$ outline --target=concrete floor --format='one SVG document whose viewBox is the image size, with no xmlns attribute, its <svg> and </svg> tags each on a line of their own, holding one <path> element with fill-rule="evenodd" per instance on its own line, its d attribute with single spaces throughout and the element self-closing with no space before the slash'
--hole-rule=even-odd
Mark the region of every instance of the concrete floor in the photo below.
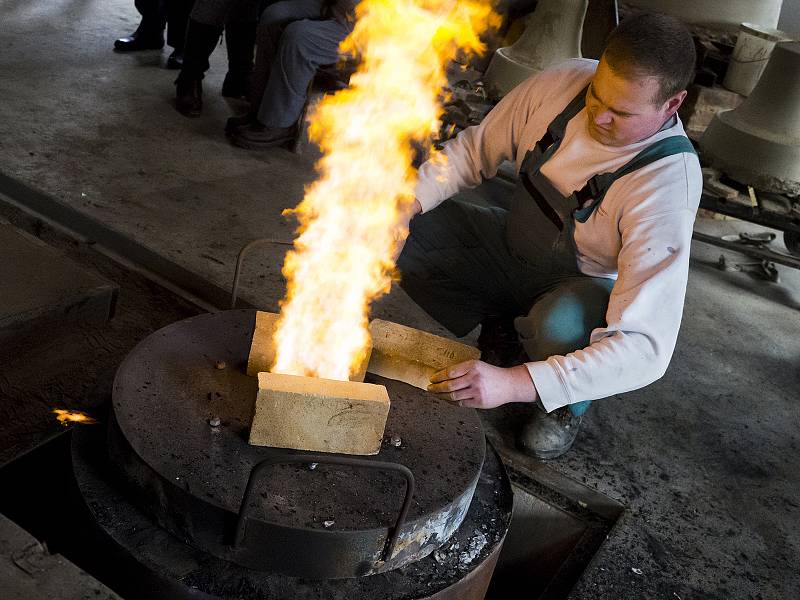
<svg viewBox="0 0 800 600">
<path fill-rule="evenodd" d="M 767 283 L 749 274 L 719 271 L 714 265 L 721 251 L 695 243 L 683 328 L 670 370 L 664 378 L 648 388 L 595 403 L 572 452 L 550 466 L 624 503 L 629 509 L 569 598 L 793 598 L 800 587 L 800 532 L 795 525 L 800 517 L 798 439 L 800 372 L 800 273 L 779 267 L 782 283 Z M 4 0 L 0 6 L 0 171 L 42 191 L 122 232 L 221 287 L 230 286 L 237 249 L 250 240 L 263 235 L 290 241 L 293 225 L 279 214 L 299 201 L 304 185 L 313 178 L 312 158 L 277 149 L 259 155 L 230 146 L 222 134 L 225 117 L 244 108 L 218 95 L 225 69 L 224 48 L 217 48 L 205 86 L 205 109 L 201 119 L 187 120 L 172 108 L 174 73 L 162 69 L 168 50 L 119 55 L 111 51 L 113 39 L 134 29 L 138 20 L 130 0 L 57 0 L 37 3 Z M 280 269 L 284 247 L 272 246 L 256 251 L 243 279 L 242 296 L 259 307 L 274 311 L 283 291 Z M 377 305 L 375 315 L 438 332 L 443 331 L 397 290 Z M 757 229 L 750 225 L 725 221 L 699 221 L 697 227 L 711 234 Z"/>
</svg>

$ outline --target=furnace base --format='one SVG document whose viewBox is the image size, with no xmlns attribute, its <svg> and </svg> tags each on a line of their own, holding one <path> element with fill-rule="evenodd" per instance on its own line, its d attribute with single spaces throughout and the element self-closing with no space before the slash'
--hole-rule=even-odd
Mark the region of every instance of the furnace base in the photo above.
<svg viewBox="0 0 800 600">
<path fill-rule="evenodd" d="M 98 578 L 130 599 L 164 600 L 231 600 L 245 596 L 252 600 L 273 600 L 287 598 L 295 600 L 316 599 L 345 600 L 399 598 L 449 600 L 478 600 L 484 597 L 510 522 L 512 502 L 511 486 L 496 452 L 488 446 L 480 478 L 467 514 L 460 527 L 445 546 L 434 554 L 401 568 L 365 577 L 313 581 L 247 569 L 194 548 L 162 529 L 130 502 L 123 486 L 114 483 L 113 468 L 109 465 L 102 432 L 99 428 L 83 428 L 74 432 L 72 452 L 74 474 L 83 501 L 110 548 L 98 551 L 97 555 L 115 555 L 114 573 L 94 573 Z"/>
<path fill-rule="evenodd" d="M 233 310 L 201 315 L 175 323 L 148 336 L 130 352 L 117 371 L 114 384 L 108 452 L 128 486 L 130 498 L 174 534 L 216 557 L 253 569 L 319 579 L 357 577 L 395 569 L 431 554 L 446 542 L 464 518 L 480 475 L 485 453 L 484 432 L 475 410 L 461 409 L 407 384 L 370 375 L 369 382 L 385 387 L 392 400 L 379 453 L 365 458 L 367 467 L 351 464 L 327 465 L 325 457 L 310 457 L 303 451 L 249 445 L 248 440 L 256 402 L 257 380 L 245 374 L 256 311 Z M 413 498 L 404 517 L 400 513 L 412 488 Z M 240 531 L 236 545 L 230 539 L 232 530 Z M 392 551 L 388 552 L 392 536 L 397 538 Z"/>
</svg>

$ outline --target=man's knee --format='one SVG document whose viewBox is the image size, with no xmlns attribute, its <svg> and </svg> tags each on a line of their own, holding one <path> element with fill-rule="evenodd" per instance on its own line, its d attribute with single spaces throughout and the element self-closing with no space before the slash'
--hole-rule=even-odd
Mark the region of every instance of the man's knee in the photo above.
<svg viewBox="0 0 800 600">
<path fill-rule="evenodd" d="M 308 42 L 308 34 L 306 22 L 302 21 L 294 21 L 286 25 L 281 36 L 281 45 L 303 55 L 303 50 Z"/>
<path fill-rule="evenodd" d="M 606 279 L 583 277 L 576 277 L 561 284 L 537 300 L 527 316 L 519 317 L 515 320 L 515 326 L 528 356 L 533 360 L 543 360 L 552 355 L 563 355 L 589 345 L 591 331 L 606 324 L 605 318 L 611 289 L 614 282 Z"/>
<path fill-rule="evenodd" d="M 289 23 L 284 29 L 280 39 L 281 50 L 284 55 L 311 65 L 316 66 L 336 63 L 339 57 L 338 46 L 347 34 L 345 30 L 337 27 L 328 27 L 329 23 L 304 19 Z"/>
<path fill-rule="evenodd" d="M 266 28 L 277 25 L 282 25 L 294 20 L 300 18 L 292 0 L 284 0 L 286 1 L 276 2 L 267 6 L 261 14 L 259 22 L 262 27 Z"/>
</svg>

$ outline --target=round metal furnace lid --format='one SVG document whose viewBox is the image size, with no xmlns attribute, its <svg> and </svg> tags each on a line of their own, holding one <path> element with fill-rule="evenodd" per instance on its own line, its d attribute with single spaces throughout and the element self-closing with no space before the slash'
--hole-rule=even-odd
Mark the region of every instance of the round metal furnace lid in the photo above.
<svg viewBox="0 0 800 600">
<path fill-rule="evenodd" d="M 117 372 L 113 394 L 114 417 L 109 438 L 111 456 L 135 490 L 135 495 L 165 527 L 187 539 L 195 546 L 248 567 L 307 577 L 346 577 L 388 570 L 425 556 L 439 546 L 458 528 L 469 506 L 484 459 L 485 445 L 482 428 L 475 411 L 455 407 L 403 382 L 368 376 L 367 381 L 386 385 L 391 402 L 382 449 L 377 456 L 359 458 L 403 464 L 413 472 L 417 488 L 393 556 L 383 564 L 381 551 L 402 504 L 406 483 L 397 473 L 368 471 L 321 464 L 311 471 L 308 464 L 275 465 L 256 487 L 244 547 L 232 548 L 232 535 L 247 481 L 253 467 L 266 458 L 310 454 L 299 451 L 251 446 L 247 443 L 257 392 L 257 380 L 245 374 L 256 311 L 234 310 L 202 315 L 172 324 L 146 338 L 129 354 Z M 392 435 L 402 439 L 400 448 L 388 443 Z M 218 428 L 208 424 L 215 417 L 222 422 Z M 215 368 L 222 361 L 227 368 Z"/>
</svg>

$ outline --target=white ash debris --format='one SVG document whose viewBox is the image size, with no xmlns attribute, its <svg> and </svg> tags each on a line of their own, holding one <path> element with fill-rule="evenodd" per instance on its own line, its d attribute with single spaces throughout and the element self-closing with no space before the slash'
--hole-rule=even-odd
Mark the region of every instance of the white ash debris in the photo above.
<svg viewBox="0 0 800 600">
<path fill-rule="evenodd" d="M 489 542 L 486 537 L 482 532 L 476 531 L 474 536 L 470 539 L 468 547 L 464 551 L 460 553 L 459 558 L 462 565 L 470 565 L 480 554 L 485 545 Z"/>
<path fill-rule="evenodd" d="M 481 531 L 475 529 L 467 544 L 463 549 L 459 542 L 452 542 L 434 551 L 433 556 L 434 560 L 439 564 L 453 568 L 466 568 L 480 556 L 481 552 L 489 542 L 487 536 Z"/>
<path fill-rule="evenodd" d="M 443 564 L 448 563 L 449 553 L 459 548 L 457 543 L 449 548 L 447 546 L 435 550 L 433 555 L 435 561 L 439 564 Z"/>
</svg>

